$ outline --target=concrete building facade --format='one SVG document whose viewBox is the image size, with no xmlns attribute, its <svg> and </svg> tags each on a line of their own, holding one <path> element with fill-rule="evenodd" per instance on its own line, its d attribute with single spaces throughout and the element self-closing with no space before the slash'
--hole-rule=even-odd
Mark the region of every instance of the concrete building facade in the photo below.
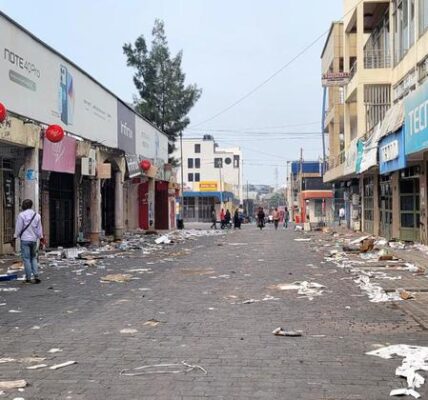
<svg viewBox="0 0 428 400">
<path fill-rule="evenodd" d="M 212 136 L 206 135 L 201 138 L 183 138 L 183 178 L 181 174 L 181 168 L 177 168 L 177 181 L 180 186 L 183 179 L 184 193 L 183 218 L 188 221 L 210 221 L 213 206 L 218 214 L 221 208 L 232 210 L 242 204 L 243 198 L 242 167 L 242 152 L 238 147 L 230 148 L 220 148 Z M 177 143 L 177 148 L 173 154 L 176 159 L 181 159 L 181 150 L 180 143 Z"/>
<path fill-rule="evenodd" d="M 428 98 L 426 90 L 426 78 L 428 74 L 428 0 L 367 1 L 345 0 L 343 26 L 343 72 L 348 75 L 348 81 L 343 85 L 344 101 L 344 153 L 336 147 L 330 147 L 328 170 L 323 178 L 342 190 L 346 210 L 348 225 L 357 229 L 391 238 L 427 242 L 427 219 L 426 204 L 427 192 L 426 153 L 428 132 L 426 132 L 424 105 Z M 324 72 L 326 54 L 322 55 Z"/>
</svg>

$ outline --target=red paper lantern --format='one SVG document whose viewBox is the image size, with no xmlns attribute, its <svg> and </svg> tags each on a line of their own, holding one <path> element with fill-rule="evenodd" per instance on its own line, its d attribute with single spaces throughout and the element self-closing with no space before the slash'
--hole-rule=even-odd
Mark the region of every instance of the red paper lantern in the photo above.
<svg viewBox="0 0 428 400">
<path fill-rule="evenodd" d="M 140 165 L 140 168 L 145 171 L 149 170 L 151 167 L 151 162 L 148 160 L 142 160 L 139 165 Z"/>
<path fill-rule="evenodd" d="M 3 105 L 5 104 L 0 103 L 0 123 L 2 123 L 6 120 L 7 116 L 7 110 L 5 106 Z"/>
<path fill-rule="evenodd" d="M 62 127 L 58 125 L 50 125 L 47 129 L 45 134 L 47 139 L 52 142 L 56 143 L 60 141 L 64 138 L 64 131 Z"/>
</svg>

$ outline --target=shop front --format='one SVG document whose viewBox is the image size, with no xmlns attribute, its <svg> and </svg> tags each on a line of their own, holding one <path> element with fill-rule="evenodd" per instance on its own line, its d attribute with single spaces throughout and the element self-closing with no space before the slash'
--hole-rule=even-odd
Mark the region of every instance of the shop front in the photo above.
<svg viewBox="0 0 428 400">
<path fill-rule="evenodd" d="M 401 226 L 405 235 L 408 227 L 402 225 L 401 213 L 402 209 L 405 205 L 400 201 L 401 183 L 398 186 L 394 184 L 393 174 L 397 171 L 405 169 L 407 164 L 406 160 L 404 144 L 404 126 L 397 131 L 382 138 L 379 144 L 379 171 L 380 175 L 379 180 L 379 199 L 380 221 L 379 231 L 380 235 L 388 239 L 397 237 L 397 234 L 394 230 L 394 225 Z M 400 219 L 394 210 L 400 209 Z M 394 215 L 399 219 L 399 221 L 394 221 Z M 400 203 L 399 207 L 394 203 Z M 398 233 L 400 238 L 402 233 Z M 403 219 L 404 225 L 407 224 Z M 403 187 L 407 186 L 403 183 Z"/>
</svg>

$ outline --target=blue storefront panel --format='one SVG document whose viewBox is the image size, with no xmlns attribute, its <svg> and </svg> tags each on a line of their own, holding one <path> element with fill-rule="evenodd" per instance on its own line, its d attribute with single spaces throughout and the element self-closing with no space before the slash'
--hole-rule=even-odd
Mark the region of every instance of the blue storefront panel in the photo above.
<svg viewBox="0 0 428 400">
<path fill-rule="evenodd" d="M 421 87 L 411 94 L 404 100 L 405 116 L 405 124 L 406 128 L 405 133 L 405 154 L 412 154 L 428 148 L 428 82 L 421 86 Z"/>
<path fill-rule="evenodd" d="M 379 166 L 380 174 L 386 174 L 402 169 L 406 167 L 405 134 L 405 130 L 403 126 L 400 130 L 385 137 L 380 140 L 379 145 Z"/>
</svg>

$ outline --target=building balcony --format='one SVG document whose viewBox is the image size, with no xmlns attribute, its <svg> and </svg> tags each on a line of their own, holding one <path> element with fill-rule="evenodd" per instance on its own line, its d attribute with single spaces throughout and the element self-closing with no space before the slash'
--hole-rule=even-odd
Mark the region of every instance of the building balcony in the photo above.
<svg viewBox="0 0 428 400">
<path fill-rule="evenodd" d="M 324 174 L 323 179 L 324 183 L 332 182 L 344 176 L 345 153 L 344 149 L 336 156 L 330 156 L 327 165 L 327 169 Z"/>
<path fill-rule="evenodd" d="M 368 50 L 364 49 L 364 69 L 374 69 L 391 68 L 391 56 L 383 50 Z"/>
</svg>

